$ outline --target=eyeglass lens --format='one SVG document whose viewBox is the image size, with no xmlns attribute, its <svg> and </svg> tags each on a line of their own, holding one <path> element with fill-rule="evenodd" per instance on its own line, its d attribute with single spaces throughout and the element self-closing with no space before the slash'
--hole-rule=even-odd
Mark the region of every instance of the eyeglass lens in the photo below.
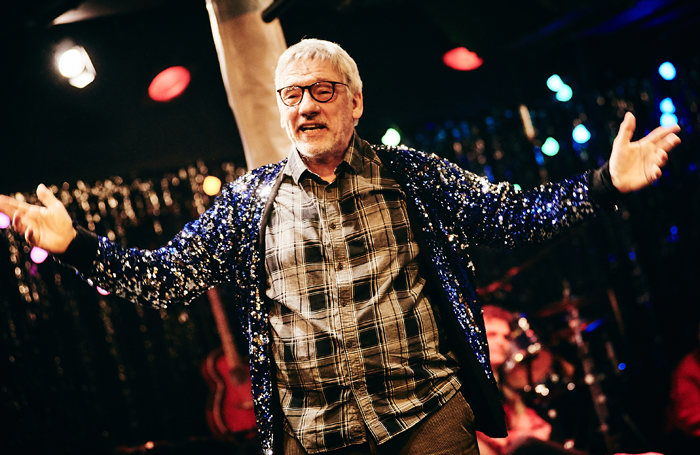
<svg viewBox="0 0 700 455">
<path fill-rule="evenodd" d="M 331 100 L 334 94 L 334 84 L 330 82 L 318 82 L 308 87 L 296 87 L 298 86 L 287 87 L 281 90 L 280 95 L 285 105 L 290 106 L 294 106 L 300 103 L 302 99 L 304 89 L 308 88 L 309 92 L 314 99 L 319 102 L 327 102 Z"/>
</svg>

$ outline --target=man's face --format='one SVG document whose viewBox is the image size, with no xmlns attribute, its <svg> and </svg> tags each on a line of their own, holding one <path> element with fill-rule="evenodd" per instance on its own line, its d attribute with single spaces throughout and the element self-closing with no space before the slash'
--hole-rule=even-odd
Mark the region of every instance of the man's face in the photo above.
<svg viewBox="0 0 700 455">
<path fill-rule="evenodd" d="M 510 346 L 510 340 L 511 330 L 508 322 L 502 319 L 486 317 L 484 321 L 486 332 L 486 336 L 489 344 L 491 364 L 494 369 L 498 369 L 506 360 L 509 354 Z"/>
<path fill-rule="evenodd" d="M 303 157 L 318 158 L 340 154 L 348 147 L 354 131 L 354 120 L 359 119 L 363 111 L 362 93 L 352 95 L 348 87 L 340 84 L 336 84 L 334 97 L 329 102 L 321 103 L 311 97 L 308 90 L 304 90 L 303 98 L 299 105 L 292 107 L 285 106 L 278 97 L 277 101 L 280 112 L 281 125 L 286 131 L 293 144 Z M 301 60 L 290 63 L 278 80 L 279 88 L 290 86 L 307 86 L 320 81 L 343 82 L 341 76 L 327 61 Z"/>
</svg>

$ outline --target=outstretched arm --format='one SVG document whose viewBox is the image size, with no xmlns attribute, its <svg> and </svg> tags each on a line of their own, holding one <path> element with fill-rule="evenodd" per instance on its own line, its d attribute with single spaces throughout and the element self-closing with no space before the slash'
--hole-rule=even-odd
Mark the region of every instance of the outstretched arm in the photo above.
<svg viewBox="0 0 700 455">
<path fill-rule="evenodd" d="M 9 197 L 4 195 L 0 195 L 0 211 L 8 216 L 12 221 L 12 225 L 16 232 L 24 236 L 29 244 L 42 248 L 51 253 L 64 253 L 77 234 L 73 227 L 71 218 L 64 206 L 45 185 L 40 184 L 37 189 L 37 196 L 43 206 L 32 205 Z"/>
<path fill-rule="evenodd" d="M 652 183 L 662 175 L 661 168 L 666 164 L 668 157 L 668 152 L 680 144 L 680 138 L 675 134 L 681 130 L 677 124 L 671 127 L 658 127 L 639 141 L 631 142 L 636 125 L 635 116 L 628 112 L 620 126 L 619 133 L 614 141 L 609 163 L 610 174 L 613 184 L 620 192 L 625 193 L 640 189 Z"/>
</svg>

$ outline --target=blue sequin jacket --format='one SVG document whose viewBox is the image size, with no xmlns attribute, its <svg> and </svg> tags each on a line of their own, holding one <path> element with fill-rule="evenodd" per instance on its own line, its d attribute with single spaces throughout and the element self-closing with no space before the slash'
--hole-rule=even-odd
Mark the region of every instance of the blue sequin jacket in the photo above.
<svg viewBox="0 0 700 455">
<path fill-rule="evenodd" d="M 460 360 L 463 393 L 474 411 L 477 429 L 495 437 L 506 436 L 505 420 L 499 394 L 490 365 L 481 312 L 472 280 L 473 266 L 468 254 L 469 246 L 475 244 L 512 247 L 524 243 L 549 239 L 563 229 L 588 218 L 601 208 L 592 198 L 599 202 L 612 192 L 601 183 L 601 169 L 555 184 L 547 184 L 526 192 L 518 192 L 508 183 L 494 184 L 436 156 L 410 149 L 380 146 L 372 148 L 405 191 L 414 232 L 421 248 L 426 278 L 435 284 L 432 299 L 438 307 L 450 345 Z M 274 383 L 274 368 L 270 347 L 271 338 L 265 292 L 264 229 L 286 160 L 253 170 L 225 187 L 213 206 L 198 219 L 190 223 L 167 245 L 155 251 L 127 249 L 102 237 L 97 237 L 82 229 L 65 254 L 56 256 L 59 261 L 74 266 L 90 284 L 101 287 L 131 301 L 159 308 L 190 301 L 218 283 L 231 282 L 236 284 L 228 310 L 230 314 L 235 309 L 248 338 L 252 385 L 259 435 L 265 455 L 273 454 L 273 436 L 280 434 L 282 418 Z M 275 446 L 281 442 L 282 437 L 275 437 Z"/>
</svg>

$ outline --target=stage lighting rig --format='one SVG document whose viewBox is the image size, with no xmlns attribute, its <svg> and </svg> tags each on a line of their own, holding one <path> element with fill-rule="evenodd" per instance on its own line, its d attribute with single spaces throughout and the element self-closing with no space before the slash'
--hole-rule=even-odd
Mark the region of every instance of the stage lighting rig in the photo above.
<svg viewBox="0 0 700 455">
<path fill-rule="evenodd" d="M 57 54 L 56 61 L 60 74 L 69 80 L 70 84 L 78 88 L 83 88 L 95 80 L 96 72 L 86 51 L 82 46 L 74 46 Z"/>
</svg>

